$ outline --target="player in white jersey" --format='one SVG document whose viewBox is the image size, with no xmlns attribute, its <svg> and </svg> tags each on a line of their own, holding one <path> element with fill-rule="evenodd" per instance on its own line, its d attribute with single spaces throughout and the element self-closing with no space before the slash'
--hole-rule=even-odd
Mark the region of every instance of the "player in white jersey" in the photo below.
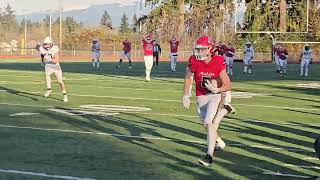
<svg viewBox="0 0 320 180">
<path fill-rule="evenodd" d="M 248 42 L 247 41 L 246 46 L 244 49 L 244 60 L 243 58 L 244 66 L 244 73 L 247 73 L 247 71 L 250 75 L 252 72 L 252 60 L 254 56 L 254 50 L 250 42 Z"/>
<path fill-rule="evenodd" d="M 92 56 L 93 68 L 95 68 L 99 69 L 100 65 L 100 46 L 98 41 L 95 37 L 93 40 L 92 49 Z"/>
<path fill-rule="evenodd" d="M 52 90 L 51 89 L 51 74 L 55 74 L 57 80 L 60 86 L 60 88 L 63 94 L 63 101 L 68 103 L 68 99 L 66 90 L 62 75 L 62 70 L 60 66 L 60 61 L 59 48 L 60 47 L 53 45 L 53 41 L 51 37 L 46 37 L 43 42 L 42 46 L 39 49 L 41 56 L 42 59 L 45 65 L 45 74 L 46 78 L 47 90 L 44 96 L 47 97 L 51 94 Z"/>
<path fill-rule="evenodd" d="M 308 74 L 308 70 L 309 66 L 312 56 L 312 50 L 310 48 L 309 44 L 305 44 L 304 48 L 301 53 L 300 58 L 301 56 L 300 71 L 300 76 L 306 76 L 307 78 Z"/>
</svg>

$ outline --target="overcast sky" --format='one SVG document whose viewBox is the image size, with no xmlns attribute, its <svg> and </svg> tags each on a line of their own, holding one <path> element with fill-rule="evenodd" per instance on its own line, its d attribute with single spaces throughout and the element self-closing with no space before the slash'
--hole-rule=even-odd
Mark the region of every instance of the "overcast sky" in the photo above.
<svg viewBox="0 0 320 180">
<path fill-rule="evenodd" d="M 140 2 L 140 0 L 0 0 L 0 7 L 4 7 L 8 3 L 12 5 L 17 14 L 19 15 L 27 13 L 34 12 L 44 11 L 50 9 L 59 9 L 61 6 L 62 3 L 63 9 L 67 10 L 78 9 L 84 9 L 90 6 L 91 5 L 99 4 L 118 3 L 125 5 L 128 5 L 133 3 Z"/>
</svg>

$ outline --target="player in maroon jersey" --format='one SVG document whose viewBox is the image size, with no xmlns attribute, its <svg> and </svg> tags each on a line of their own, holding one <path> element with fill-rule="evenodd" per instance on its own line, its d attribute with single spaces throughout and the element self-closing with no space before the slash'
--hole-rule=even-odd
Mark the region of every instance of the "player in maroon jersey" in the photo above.
<svg viewBox="0 0 320 180">
<path fill-rule="evenodd" d="M 132 67 L 131 56 L 131 43 L 127 37 L 126 37 L 122 43 L 123 45 L 123 50 L 120 56 L 119 64 L 118 64 L 117 68 L 121 68 L 120 67 L 122 63 L 123 58 L 127 57 L 127 58 L 129 62 L 129 69 L 133 68 Z"/>
</svg>

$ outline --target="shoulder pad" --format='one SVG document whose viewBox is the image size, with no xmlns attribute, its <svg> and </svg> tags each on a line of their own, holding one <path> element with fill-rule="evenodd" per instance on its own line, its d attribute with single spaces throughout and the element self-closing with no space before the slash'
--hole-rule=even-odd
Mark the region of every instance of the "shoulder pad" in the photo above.
<svg viewBox="0 0 320 180">
<path fill-rule="evenodd" d="M 59 51 L 59 47 L 54 45 L 55 46 L 51 46 L 53 47 L 49 50 L 53 53 L 51 54 L 57 54 Z"/>
</svg>

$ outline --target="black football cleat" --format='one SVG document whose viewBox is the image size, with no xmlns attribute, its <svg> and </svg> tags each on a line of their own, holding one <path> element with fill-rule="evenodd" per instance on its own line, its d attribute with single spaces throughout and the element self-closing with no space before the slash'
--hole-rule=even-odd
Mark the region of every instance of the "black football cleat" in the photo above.
<svg viewBox="0 0 320 180">
<path fill-rule="evenodd" d="M 226 103 L 225 102 L 224 107 L 228 112 L 228 114 L 235 114 L 236 110 L 235 108 L 228 103 Z"/>
<path fill-rule="evenodd" d="M 212 157 L 210 155 L 206 154 L 203 158 L 198 160 L 200 165 L 206 166 L 207 167 L 211 165 L 213 161 Z"/>
</svg>

